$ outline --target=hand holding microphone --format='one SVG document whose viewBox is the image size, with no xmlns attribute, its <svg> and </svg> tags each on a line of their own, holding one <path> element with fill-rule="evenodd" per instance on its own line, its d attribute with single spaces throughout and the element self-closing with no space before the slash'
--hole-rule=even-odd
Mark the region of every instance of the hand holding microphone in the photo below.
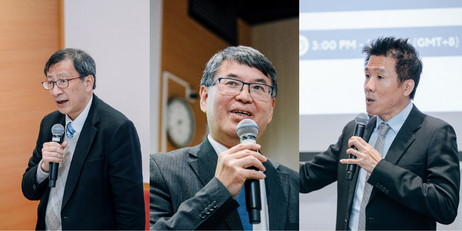
<svg viewBox="0 0 462 231">
<path fill-rule="evenodd" d="M 267 158 L 256 151 L 260 149 L 260 145 L 250 142 L 241 142 L 241 143 L 220 154 L 218 160 L 215 176 L 229 191 L 235 199 L 247 179 L 254 179 L 257 181 L 266 177 L 261 171 L 265 171 L 266 170 L 262 163 L 267 161 Z M 253 169 L 249 169 L 249 167 L 254 167 L 258 170 Z M 254 136 L 256 137 L 258 131 Z"/>
<path fill-rule="evenodd" d="M 59 163 L 63 157 L 64 149 L 67 145 L 67 142 L 64 142 L 61 146 L 60 142 L 62 137 L 64 133 L 64 127 L 60 124 L 55 124 L 51 129 L 53 137 L 51 142 L 44 143 L 42 150 L 42 157 L 43 161 L 41 166 L 42 170 L 49 173 L 49 187 L 55 187 L 56 180 L 59 167 Z"/>
<path fill-rule="evenodd" d="M 367 114 L 365 113 L 360 113 L 355 117 L 355 121 L 356 123 L 354 132 L 353 136 L 357 136 L 362 138 L 364 134 L 365 128 L 368 122 L 369 122 L 369 118 Z M 347 174 L 347 178 L 348 180 L 352 180 L 357 167 L 357 165 L 353 164 L 348 164 L 346 168 Z M 353 155 L 349 155 L 349 159 L 356 159 L 356 156 Z M 352 146 L 353 149 L 358 150 L 355 146 Z"/>
</svg>

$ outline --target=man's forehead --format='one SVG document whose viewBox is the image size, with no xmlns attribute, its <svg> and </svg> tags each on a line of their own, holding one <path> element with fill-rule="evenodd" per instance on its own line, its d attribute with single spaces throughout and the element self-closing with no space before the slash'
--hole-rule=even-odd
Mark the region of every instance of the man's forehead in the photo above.
<svg viewBox="0 0 462 231">
<path fill-rule="evenodd" d="M 72 61 L 68 59 L 64 59 L 64 60 L 51 64 L 47 71 L 47 77 L 54 77 L 52 76 L 61 77 L 66 77 L 71 76 L 76 73 L 78 74 L 76 70 Z"/>
<path fill-rule="evenodd" d="M 242 79 L 247 78 L 247 80 L 250 79 L 254 82 L 260 82 L 271 83 L 271 78 L 262 73 L 260 70 L 255 67 L 250 66 L 244 63 L 241 63 L 237 61 L 231 60 L 232 61 L 224 60 L 218 69 L 214 77 L 214 79 L 218 78 L 219 77 L 226 77 L 231 78 Z M 246 71 L 250 68 L 257 72 L 248 72 Z"/>
<path fill-rule="evenodd" d="M 371 56 L 367 63 L 365 67 L 365 70 L 378 70 L 382 69 L 383 71 L 383 68 L 394 67 L 396 63 L 396 60 L 389 56 Z"/>
</svg>

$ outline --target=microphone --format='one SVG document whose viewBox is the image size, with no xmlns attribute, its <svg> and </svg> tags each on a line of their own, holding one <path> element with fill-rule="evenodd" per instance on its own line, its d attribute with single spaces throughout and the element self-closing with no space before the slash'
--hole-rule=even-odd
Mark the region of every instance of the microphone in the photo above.
<svg viewBox="0 0 462 231">
<path fill-rule="evenodd" d="M 365 113 L 359 113 L 355 118 L 356 125 L 355 127 L 353 136 L 357 136 L 362 138 L 364 134 L 365 128 L 368 122 L 369 122 L 369 118 L 367 114 Z M 348 164 L 346 168 L 347 176 L 347 180 L 352 180 L 354 174 L 356 170 L 357 165 L 353 164 Z M 348 159 L 356 159 L 356 156 L 350 154 Z M 352 146 L 353 149 L 358 150 L 355 146 Z"/>
<path fill-rule="evenodd" d="M 58 173 L 59 165 L 59 163 L 57 162 L 50 162 L 49 181 L 49 187 L 55 187 Z M 60 124 L 56 124 L 51 128 L 52 136 L 52 141 L 55 142 L 60 143 L 62 137 L 64 133 L 64 127 Z"/>
<path fill-rule="evenodd" d="M 261 222 L 260 211 L 262 210 L 260 190 L 260 185 L 259 180 L 253 179 L 249 179 L 245 181 L 245 190 L 246 208 L 249 214 L 249 220 L 251 224 L 258 224 Z M 256 137 L 258 133 L 259 128 L 253 120 L 249 119 L 245 119 L 240 121 L 236 129 L 237 134 L 240 138 L 240 143 L 256 143 Z M 250 168 L 257 170 L 254 166 Z"/>
</svg>

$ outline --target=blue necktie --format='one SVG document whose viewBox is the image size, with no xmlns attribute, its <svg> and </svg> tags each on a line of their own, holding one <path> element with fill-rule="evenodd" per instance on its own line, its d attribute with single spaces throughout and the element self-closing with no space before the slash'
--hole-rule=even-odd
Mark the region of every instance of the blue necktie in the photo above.
<svg viewBox="0 0 462 231">
<path fill-rule="evenodd" d="M 67 135 L 70 140 L 72 138 L 75 131 L 72 126 L 70 121 L 67 126 Z"/>
<path fill-rule="evenodd" d="M 249 217 L 249 215 L 246 208 L 245 195 L 245 193 L 244 184 L 236 198 L 236 200 L 239 204 L 238 210 L 244 230 L 248 231 L 249 230 L 253 230 L 252 224 L 250 224 Z"/>
</svg>

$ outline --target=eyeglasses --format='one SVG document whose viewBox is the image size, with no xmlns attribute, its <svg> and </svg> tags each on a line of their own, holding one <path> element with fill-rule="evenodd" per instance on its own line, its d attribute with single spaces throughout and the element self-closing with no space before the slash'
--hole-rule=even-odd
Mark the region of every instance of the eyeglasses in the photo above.
<svg viewBox="0 0 462 231">
<path fill-rule="evenodd" d="M 249 85 L 249 93 L 255 101 L 256 100 L 265 101 L 270 99 L 272 96 L 274 87 L 270 86 L 266 84 L 258 83 L 249 83 L 241 81 L 236 79 L 230 78 L 217 78 L 210 86 L 214 86 L 218 81 L 218 89 L 222 94 L 235 96 L 240 93 L 245 85 Z"/>
<path fill-rule="evenodd" d="M 43 87 L 47 90 L 51 90 L 53 89 L 55 84 L 61 89 L 67 88 L 69 85 L 69 81 L 73 80 L 74 79 L 81 78 L 79 77 L 74 77 L 76 78 L 66 79 L 62 79 L 55 81 L 48 81 L 42 82 Z"/>
</svg>

